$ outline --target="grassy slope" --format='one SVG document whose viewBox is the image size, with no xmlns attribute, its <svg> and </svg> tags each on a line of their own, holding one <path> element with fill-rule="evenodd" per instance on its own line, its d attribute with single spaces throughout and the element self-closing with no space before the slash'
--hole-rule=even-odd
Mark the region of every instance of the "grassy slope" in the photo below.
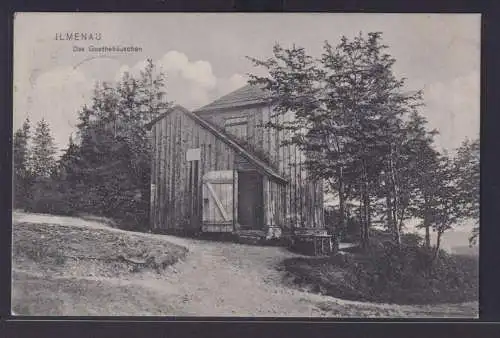
<svg viewBox="0 0 500 338">
<path fill-rule="evenodd" d="M 344 299 L 382 303 L 409 304 L 426 304 L 455 303 L 477 301 L 478 295 L 478 263 L 477 258 L 468 256 L 455 256 L 448 260 L 454 265 L 449 267 L 447 272 L 443 272 L 440 280 L 433 280 L 430 284 L 420 283 L 409 283 L 406 279 L 399 283 L 395 280 L 388 284 L 383 293 L 372 288 L 370 277 L 372 273 L 368 272 L 358 276 L 357 269 L 368 271 L 374 269 L 369 264 L 373 264 L 361 254 L 350 255 L 350 259 L 345 259 L 339 256 L 324 258 L 292 258 L 284 261 L 285 270 L 289 272 L 296 284 L 309 287 L 313 291 Z M 457 283 L 455 278 L 464 279 L 458 287 L 452 283 Z M 405 277 L 413 279 L 418 277 L 415 275 Z M 452 272 L 461 270 L 459 276 Z"/>
<path fill-rule="evenodd" d="M 88 315 L 111 314 L 121 315 L 132 314 L 145 314 L 154 315 L 167 309 L 168 300 L 158 298 L 154 292 L 127 282 L 138 277 L 142 272 L 157 274 L 162 270 L 185 256 L 187 249 L 157 238 L 149 238 L 132 233 L 109 231 L 105 229 L 82 228 L 45 224 L 18 223 L 13 225 L 13 310 L 16 314 L 27 315 Z"/>
<path fill-rule="evenodd" d="M 353 252 L 344 256 L 338 255 L 327 258 L 293 258 L 284 261 L 285 270 L 293 277 L 295 284 L 306 286 L 314 291 L 344 299 L 359 301 L 400 304 L 434 304 L 472 302 L 477 302 L 478 296 L 478 255 L 470 254 L 464 255 L 458 252 L 451 254 L 440 253 L 439 264 L 434 264 L 432 269 L 427 274 L 416 268 L 420 263 L 415 254 L 414 250 L 407 250 L 415 244 L 408 246 L 413 236 L 407 235 L 403 237 L 405 250 L 398 258 L 394 256 L 395 252 L 381 250 L 385 242 L 391 240 L 391 235 L 381 230 L 372 232 L 371 244 L 380 249 L 370 251 L 370 255 L 360 252 L 358 247 L 348 251 Z M 389 276 L 387 271 L 399 271 L 401 275 L 399 279 L 391 272 Z M 388 261 L 386 255 L 392 255 L 392 262 Z M 477 247 L 471 248 L 471 252 L 477 251 Z M 372 277 L 382 272 L 382 276 Z M 378 286 L 373 285 L 379 280 Z M 388 269 L 392 267 L 396 270 Z"/>
</svg>

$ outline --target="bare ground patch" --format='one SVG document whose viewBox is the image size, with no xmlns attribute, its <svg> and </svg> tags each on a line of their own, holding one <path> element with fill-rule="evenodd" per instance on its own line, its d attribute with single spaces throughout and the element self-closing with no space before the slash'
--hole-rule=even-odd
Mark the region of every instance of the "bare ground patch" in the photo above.
<svg viewBox="0 0 500 338">
<path fill-rule="evenodd" d="M 14 312 L 21 315 L 91 315 L 142 314 L 157 315 L 168 312 L 168 302 L 160 304 L 156 293 L 138 285 L 132 286 L 119 282 L 134 279 L 141 273 L 150 272 L 151 278 L 162 278 L 163 270 L 184 258 L 187 252 L 185 248 L 168 242 L 162 239 L 148 238 L 130 233 L 112 231 L 101 229 L 21 222 L 13 225 L 13 295 L 12 304 Z"/>
<path fill-rule="evenodd" d="M 182 315 L 178 310 L 173 308 L 170 299 L 147 287 L 114 279 L 105 279 L 74 277 L 56 277 L 15 270 L 13 274 L 14 281 L 12 310 L 19 315 L 48 316 L 147 316 Z"/>
</svg>

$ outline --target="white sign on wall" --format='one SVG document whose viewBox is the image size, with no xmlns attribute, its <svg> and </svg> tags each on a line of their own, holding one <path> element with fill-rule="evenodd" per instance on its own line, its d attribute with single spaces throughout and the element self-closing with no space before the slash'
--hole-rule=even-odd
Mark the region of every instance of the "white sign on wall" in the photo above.
<svg viewBox="0 0 500 338">
<path fill-rule="evenodd" d="M 201 156 L 201 149 L 199 148 L 196 148 L 192 149 L 188 149 L 186 153 L 186 160 L 189 161 L 193 161 L 200 160 Z"/>
</svg>

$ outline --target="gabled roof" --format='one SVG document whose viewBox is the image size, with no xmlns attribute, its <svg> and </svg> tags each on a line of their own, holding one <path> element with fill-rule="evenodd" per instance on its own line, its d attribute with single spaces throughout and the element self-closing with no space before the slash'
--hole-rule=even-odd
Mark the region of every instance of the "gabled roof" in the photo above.
<svg viewBox="0 0 500 338">
<path fill-rule="evenodd" d="M 219 139 L 229 146 L 237 153 L 262 170 L 267 175 L 284 183 L 289 182 L 285 178 L 270 165 L 261 159 L 249 149 L 246 149 L 229 135 L 218 128 L 208 121 L 193 113 L 180 105 L 176 105 L 157 117 L 146 126 L 149 130 L 155 124 L 173 111 L 180 111 L 188 116 L 201 126 L 206 129 Z"/>
<path fill-rule="evenodd" d="M 259 85 L 254 85 L 248 84 L 240 88 L 223 96 L 204 106 L 195 110 L 194 113 L 202 113 L 204 112 L 218 110 L 245 106 L 263 103 L 270 102 L 271 98 L 268 92 L 267 92 Z M 402 95 L 410 96 L 416 94 L 418 91 L 408 91 Z"/>
<path fill-rule="evenodd" d="M 269 95 L 262 89 L 258 86 L 248 84 L 228 94 L 223 96 L 209 104 L 202 107 L 194 111 L 196 113 L 200 112 L 217 110 L 221 109 L 245 106 L 267 102 L 269 99 Z"/>
</svg>

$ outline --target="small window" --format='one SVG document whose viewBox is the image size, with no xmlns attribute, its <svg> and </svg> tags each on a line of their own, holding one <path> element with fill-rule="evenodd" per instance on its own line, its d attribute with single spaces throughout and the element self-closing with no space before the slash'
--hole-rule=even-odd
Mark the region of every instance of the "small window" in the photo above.
<svg viewBox="0 0 500 338">
<path fill-rule="evenodd" d="M 247 118 L 246 116 L 240 117 L 233 117 L 225 119 L 225 123 L 224 125 L 226 130 L 231 134 L 237 137 L 244 139 L 246 139 L 247 135 Z"/>
</svg>

